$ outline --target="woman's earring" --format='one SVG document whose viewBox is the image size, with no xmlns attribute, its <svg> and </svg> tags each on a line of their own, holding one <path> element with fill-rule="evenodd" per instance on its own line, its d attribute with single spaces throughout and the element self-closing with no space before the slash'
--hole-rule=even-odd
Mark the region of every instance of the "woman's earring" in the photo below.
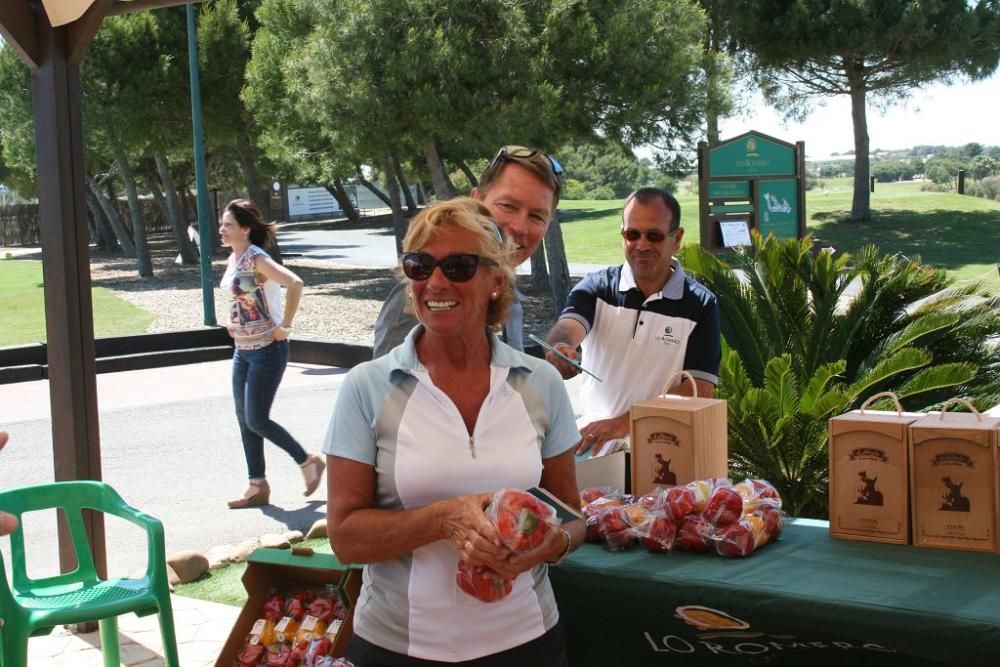
<svg viewBox="0 0 1000 667">
<path fill-rule="evenodd" d="M 497 292 L 493 292 L 491 296 L 492 301 L 493 300 L 495 300 L 498 298 L 498 294 Z"/>
</svg>

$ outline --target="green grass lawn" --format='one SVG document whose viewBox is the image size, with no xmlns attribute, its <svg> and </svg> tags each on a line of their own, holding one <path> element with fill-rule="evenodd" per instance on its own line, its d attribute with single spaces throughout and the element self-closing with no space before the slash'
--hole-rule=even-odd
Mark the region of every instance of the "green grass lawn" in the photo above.
<svg viewBox="0 0 1000 667">
<path fill-rule="evenodd" d="M 42 342 L 46 340 L 42 265 L 40 261 L 2 259 L 0 263 L 0 299 L 6 311 L 4 324 L 0 331 L 0 346 Z M 105 288 L 96 287 L 92 289 L 95 330 L 95 337 L 105 337 L 143 333 L 154 319 L 153 315 L 124 301 Z"/>
<path fill-rule="evenodd" d="M 872 222 L 861 224 L 845 222 L 851 208 L 852 182 L 850 178 L 822 180 L 822 186 L 806 193 L 808 231 L 819 239 L 834 246 L 839 251 L 854 251 L 872 243 L 887 253 L 900 252 L 909 257 L 920 256 L 924 262 L 946 269 L 958 280 L 978 279 L 995 294 L 1000 294 L 1000 276 L 997 271 L 1000 243 L 1000 202 L 952 193 L 922 192 L 918 182 L 877 184 L 871 202 L 874 218 Z M 584 263 L 613 264 L 622 262 L 621 240 L 618 231 L 623 200 L 562 200 L 559 205 L 567 254 L 571 261 Z M 684 245 L 699 244 L 698 199 L 693 194 L 678 197 L 682 210 L 682 225 L 685 229 Z"/>
<path fill-rule="evenodd" d="M 246 602 L 247 596 L 242 581 L 242 576 L 246 568 L 246 562 L 240 562 L 208 573 L 202 578 L 194 582 L 175 586 L 176 594 L 188 597 L 241 607 Z M 311 548 L 318 553 L 333 553 L 327 539 L 313 539 L 294 545 L 298 548 L 305 547 Z"/>
</svg>

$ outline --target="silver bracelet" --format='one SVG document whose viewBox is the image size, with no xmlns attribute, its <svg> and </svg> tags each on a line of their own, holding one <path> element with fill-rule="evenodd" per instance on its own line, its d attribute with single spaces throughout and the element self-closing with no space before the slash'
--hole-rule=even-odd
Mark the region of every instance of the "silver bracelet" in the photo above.
<svg viewBox="0 0 1000 667">
<path fill-rule="evenodd" d="M 572 539 L 569 533 L 565 529 L 560 527 L 559 530 L 566 538 L 566 546 L 562 553 L 553 561 L 545 561 L 548 566 L 558 566 L 564 562 L 571 552 L 572 544 Z"/>
</svg>

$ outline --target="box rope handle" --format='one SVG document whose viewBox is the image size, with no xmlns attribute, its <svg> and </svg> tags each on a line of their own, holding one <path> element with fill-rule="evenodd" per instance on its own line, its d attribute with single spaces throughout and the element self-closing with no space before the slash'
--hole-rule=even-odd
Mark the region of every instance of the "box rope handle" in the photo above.
<svg viewBox="0 0 1000 667">
<path fill-rule="evenodd" d="M 982 421 L 981 413 L 965 398 L 956 397 L 948 400 L 942 407 L 939 419 L 943 421 L 945 414 L 950 406 L 957 403 L 962 403 L 971 410 L 971 412 L 975 414 L 978 422 Z"/>
<path fill-rule="evenodd" d="M 885 391 L 873 395 L 866 400 L 860 407 L 860 412 L 864 414 L 865 409 L 873 402 L 881 398 L 891 398 L 894 404 L 898 416 L 902 416 L 902 408 L 897 396 L 893 391 Z"/>
<path fill-rule="evenodd" d="M 661 390 L 660 395 L 664 395 L 667 394 L 675 377 L 679 375 L 683 376 L 687 376 L 691 383 L 693 388 L 693 397 L 698 399 L 698 391 L 695 379 L 687 370 L 679 370 L 672 373 L 666 380 Z"/>
</svg>

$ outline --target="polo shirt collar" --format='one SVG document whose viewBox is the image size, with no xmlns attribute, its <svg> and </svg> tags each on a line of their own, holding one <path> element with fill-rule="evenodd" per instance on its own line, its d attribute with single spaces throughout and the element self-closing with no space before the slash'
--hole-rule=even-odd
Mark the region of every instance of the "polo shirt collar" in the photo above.
<svg viewBox="0 0 1000 667">
<path fill-rule="evenodd" d="M 414 374 L 422 367 L 416 353 L 415 342 L 423 332 L 424 328 L 423 324 L 417 324 L 407 335 L 402 344 L 390 352 L 390 375 L 398 371 L 410 374 Z M 522 369 L 527 372 L 531 371 L 531 367 L 524 363 L 523 355 L 509 346 L 502 343 L 493 331 L 486 330 L 490 340 L 491 352 L 491 366 Z"/>
<path fill-rule="evenodd" d="M 680 300 L 683 296 L 685 279 L 686 275 L 679 260 L 673 256 L 672 261 L 673 271 L 666 284 L 660 289 L 659 297 L 674 300 Z M 619 292 L 626 292 L 631 289 L 638 289 L 633 273 L 629 264 L 626 262 L 622 264 L 619 286 Z"/>
</svg>

